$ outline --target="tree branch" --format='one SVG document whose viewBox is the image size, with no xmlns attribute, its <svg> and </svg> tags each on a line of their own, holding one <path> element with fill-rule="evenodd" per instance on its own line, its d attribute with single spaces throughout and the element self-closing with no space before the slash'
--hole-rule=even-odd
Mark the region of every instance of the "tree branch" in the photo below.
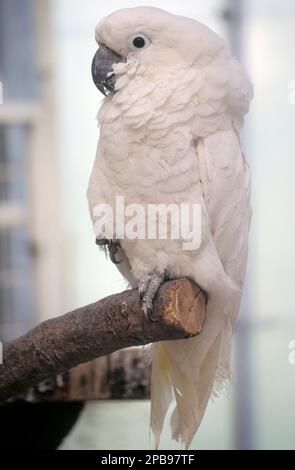
<svg viewBox="0 0 295 470">
<path fill-rule="evenodd" d="M 187 279 L 183 279 L 166 282 L 159 291 L 154 304 L 154 314 L 157 321 L 153 322 L 144 317 L 136 289 L 125 291 L 119 294 L 113 295 L 64 315 L 44 322 L 33 329 L 23 336 L 5 345 L 3 349 L 3 363 L 0 367 L 0 402 L 25 391 L 30 387 L 47 378 L 66 371 L 77 365 L 108 354 L 125 347 L 141 345 L 164 340 L 184 339 L 199 334 L 202 328 L 205 318 L 206 300 L 205 295 L 197 286 Z"/>
</svg>

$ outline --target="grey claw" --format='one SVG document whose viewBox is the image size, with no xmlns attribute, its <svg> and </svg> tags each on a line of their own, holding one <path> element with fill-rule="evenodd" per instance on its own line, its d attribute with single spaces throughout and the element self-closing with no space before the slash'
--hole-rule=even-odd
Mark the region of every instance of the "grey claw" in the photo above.
<svg viewBox="0 0 295 470">
<path fill-rule="evenodd" d="M 164 283 L 166 274 L 164 273 L 155 272 L 152 274 L 146 275 L 142 280 L 139 285 L 139 295 L 141 299 L 142 303 L 142 307 L 144 314 L 149 320 L 153 321 L 157 321 L 156 317 L 153 314 L 153 303 L 156 295 L 160 287 Z"/>
<path fill-rule="evenodd" d="M 151 275 L 146 275 L 140 282 L 138 288 L 139 295 L 140 299 L 144 299 L 143 298 L 146 293 L 149 286 L 149 284 L 151 280 Z"/>
<path fill-rule="evenodd" d="M 142 304 L 142 309 L 146 318 L 153 322 L 156 322 L 157 320 L 153 315 L 153 306 L 149 304 L 148 300 L 147 302 L 143 301 Z"/>
<path fill-rule="evenodd" d="M 116 256 L 118 249 L 119 243 L 115 242 L 111 242 L 108 246 L 108 250 L 109 256 L 112 262 L 117 265 L 118 263 L 119 265 L 122 261 L 123 260 L 118 260 L 117 261 Z"/>
<path fill-rule="evenodd" d="M 117 260 L 116 258 L 116 254 L 120 245 L 119 241 L 115 241 L 113 240 L 107 239 L 101 236 L 97 236 L 96 239 L 96 244 L 101 247 L 105 248 L 105 253 L 108 254 L 111 260 L 114 264 L 119 264 L 123 260 Z"/>
<path fill-rule="evenodd" d="M 111 241 L 105 238 L 97 236 L 95 242 L 98 246 L 103 246 L 108 245 L 112 242 Z"/>
</svg>

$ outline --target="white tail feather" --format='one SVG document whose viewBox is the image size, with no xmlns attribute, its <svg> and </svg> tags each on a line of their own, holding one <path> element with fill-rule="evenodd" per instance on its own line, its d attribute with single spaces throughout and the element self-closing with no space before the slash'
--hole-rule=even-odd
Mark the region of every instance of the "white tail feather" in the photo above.
<svg viewBox="0 0 295 470">
<path fill-rule="evenodd" d="M 157 398 L 151 400 L 151 427 L 154 436 L 156 449 L 159 445 L 159 444 L 165 416 L 173 397 L 172 392 L 172 384 L 169 369 L 169 358 L 163 346 L 163 343 L 157 343 L 152 345 L 152 365 L 151 388 L 151 396 Z"/>
<path fill-rule="evenodd" d="M 211 393 L 218 396 L 223 389 L 230 376 L 230 347 L 231 325 L 230 320 L 224 315 L 219 316 L 223 321 L 215 321 L 208 314 L 209 325 L 207 329 L 202 332 L 200 336 L 187 340 L 169 341 L 158 343 L 152 346 L 152 353 L 153 361 L 152 370 L 151 427 L 157 447 L 158 446 L 165 416 L 172 399 L 172 391 L 173 389 L 176 406 L 171 418 L 172 438 L 181 441 L 188 448 L 203 418 Z M 197 364 L 192 374 L 191 366 L 193 363 Z M 208 313 L 213 313 L 210 309 L 208 307 Z"/>
</svg>

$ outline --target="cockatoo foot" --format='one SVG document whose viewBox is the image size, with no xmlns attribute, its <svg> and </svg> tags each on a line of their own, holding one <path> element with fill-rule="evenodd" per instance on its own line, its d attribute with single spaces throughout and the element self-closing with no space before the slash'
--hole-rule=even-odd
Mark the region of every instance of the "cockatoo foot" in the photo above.
<svg viewBox="0 0 295 470">
<path fill-rule="evenodd" d="M 156 271 L 152 274 L 148 274 L 140 281 L 138 289 L 140 298 L 142 303 L 142 308 L 144 313 L 146 317 L 152 321 L 156 321 L 156 319 L 153 315 L 153 305 L 154 299 L 160 287 L 164 282 L 166 278 L 165 272 L 161 273 Z"/>
<path fill-rule="evenodd" d="M 101 247 L 104 247 L 109 256 L 111 260 L 114 264 L 118 264 L 122 261 L 121 260 L 117 260 L 116 257 L 117 252 L 120 245 L 119 241 L 107 239 L 102 237 L 97 236 L 99 237 L 96 237 L 96 244 Z"/>
</svg>

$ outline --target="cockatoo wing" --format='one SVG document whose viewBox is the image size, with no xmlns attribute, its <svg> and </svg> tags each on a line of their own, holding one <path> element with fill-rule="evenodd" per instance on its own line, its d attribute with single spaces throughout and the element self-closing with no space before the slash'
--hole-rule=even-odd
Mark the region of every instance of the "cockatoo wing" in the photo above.
<svg viewBox="0 0 295 470">
<path fill-rule="evenodd" d="M 199 337 L 186 340 L 167 342 L 153 346 L 154 354 L 157 358 L 156 366 L 153 371 L 152 390 L 155 399 L 152 403 L 152 425 L 157 442 L 161 433 L 164 417 L 170 402 L 168 392 L 161 392 L 161 400 L 157 399 L 163 386 L 157 379 L 158 375 L 157 366 L 161 361 L 161 371 L 169 371 L 165 384 L 173 383 L 177 404 L 172 417 L 173 438 L 182 439 L 188 447 L 202 419 L 212 390 L 216 393 L 220 392 L 230 375 L 230 349 L 232 329 L 239 309 L 242 285 L 244 280 L 247 256 L 248 232 L 251 215 L 250 200 L 250 173 L 236 131 L 232 129 L 227 131 L 219 131 L 206 138 L 196 140 L 196 155 L 199 165 L 199 171 L 204 198 L 210 222 L 212 235 L 216 248 L 225 271 L 233 283 L 236 289 L 226 307 L 209 299 L 208 303 L 206 324 Z M 167 397 L 166 403 L 163 397 Z"/>
<path fill-rule="evenodd" d="M 241 288 L 244 280 L 246 266 L 249 225 L 251 217 L 250 194 L 250 174 L 248 165 L 241 147 L 239 136 L 234 130 L 229 130 L 215 133 L 197 143 L 197 151 L 201 181 L 203 189 L 203 195 L 211 223 L 211 232 L 219 255 L 225 271 L 235 284 Z"/>
</svg>

